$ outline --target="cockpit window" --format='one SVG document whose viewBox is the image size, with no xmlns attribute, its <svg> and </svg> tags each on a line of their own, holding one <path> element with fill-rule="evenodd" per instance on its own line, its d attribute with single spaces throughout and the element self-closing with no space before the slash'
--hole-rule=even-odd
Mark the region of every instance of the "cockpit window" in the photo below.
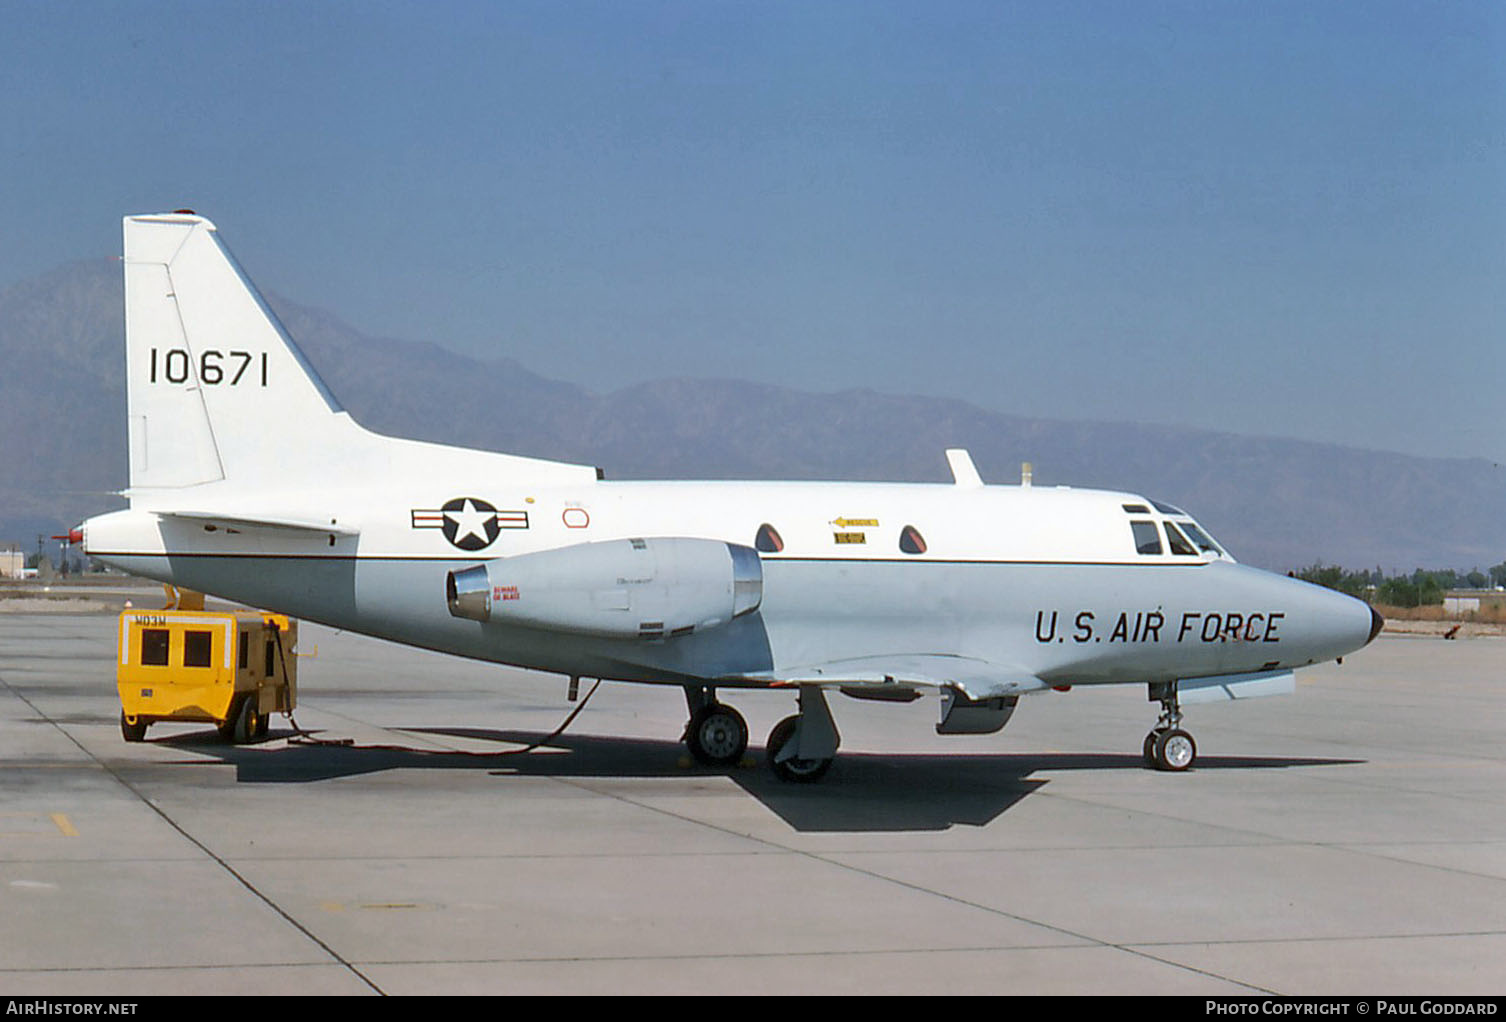
<svg viewBox="0 0 1506 1022">
<path fill-rule="evenodd" d="M 766 553 L 773 553 L 782 552 L 784 545 L 781 537 L 772 525 L 766 523 L 760 526 L 755 539 L 755 546 L 758 551 Z"/>
<path fill-rule="evenodd" d="M 1162 553 L 1160 535 L 1155 523 L 1150 521 L 1131 521 L 1132 528 L 1137 552 L 1142 555 L 1158 555 Z"/>
<path fill-rule="evenodd" d="M 903 553 L 915 555 L 925 553 L 927 548 L 924 538 L 914 526 L 906 525 L 900 536 L 899 546 Z"/>
<path fill-rule="evenodd" d="M 1196 556 L 1197 551 L 1182 533 L 1175 524 L 1168 521 L 1164 523 L 1165 529 L 1171 554 L 1185 556 Z"/>
<path fill-rule="evenodd" d="M 1214 554 L 1215 556 L 1222 555 L 1223 551 L 1199 526 L 1189 521 L 1179 523 L 1181 529 L 1188 536 L 1201 552 Z"/>
<path fill-rule="evenodd" d="M 1122 505 L 1123 510 L 1128 513 L 1135 513 L 1146 514 L 1150 513 L 1150 509 L 1146 506 L 1142 504 L 1127 503 Z"/>
<path fill-rule="evenodd" d="M 1186 512 L 1174 506 L 1153 500 L 1151 502 L 1155 509 L 1159 512 L 1166 515 L 1175 515 L 1181 517 L 1187 517 Z"/>
</svg>

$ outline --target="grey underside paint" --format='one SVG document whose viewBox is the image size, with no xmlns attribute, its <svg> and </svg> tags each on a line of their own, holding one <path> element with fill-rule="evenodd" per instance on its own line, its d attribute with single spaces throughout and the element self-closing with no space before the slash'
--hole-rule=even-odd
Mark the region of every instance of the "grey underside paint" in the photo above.
<svg viewBox="0 0 1506 1022">
<path fill-rule="evenodd" d="M 765 674 L 837 660 L 940 653 L 975 658 L 1058 685 L 1159 681 L 1302 665 L 1327 656 L 1312 637 L 1348 624 L 1349 609 L 1330 592 L 1226 562 L 1166 566 L 765 559 L 763 607 L 716 629 L 662 641 L 593 638 L 454 618 L 445 607 L 445 577 L 449 571 L 477 564 L 474 560 L 285 557 L 105 556 L 122 569 L 228 599 L 369 635 L 470 657 L 566 674 L 675 684 Z M 1208 638 L 1209 615 L 1259 621 L 1260 627 Z M 1161 624 L 1153 635 L 1134 635 L 1153 614 Z"/>
</svg>

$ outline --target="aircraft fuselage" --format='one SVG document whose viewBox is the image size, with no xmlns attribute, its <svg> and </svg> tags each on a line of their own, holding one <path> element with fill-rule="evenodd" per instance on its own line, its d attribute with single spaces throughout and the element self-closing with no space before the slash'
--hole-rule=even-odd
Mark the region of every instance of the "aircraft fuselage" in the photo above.
<svg viewBox="0 0 1506 1022">
<path fill-rule="evenodd" d="M 1123 510 L 1149 504 L 1134 494 L 1037 487 L 966 488 L 941 484 L 592 482 L 560 492 L 468 483 L 425 489 L 404 501 L 387 494 L 303 493 L 300 502 L 360 528 L 358 536 L 184 522 L 136 509 L 91 520 L 86 540 L 91 555 L 130 572 L 374 636 L 545 671 L 677 684 L 717 679 L 722 685 L 814 664 L 945 650 L 1009 667 L 1054 685 L 1160 681 L 1297 667 L 1341 655 L 1367 642 L 1374 618 L 1364 603 L 1312 585 L 1246 567 L 1214 553 L 1177 553 L 1138 554 L 1130 522 L 1186 522 L 1186 515 Z M 776 531 L 782 549 L 761 551 L 764 595 L 756 612 L 705 631 L 676 637 L 622 638 L 575 634 L 455 618 L 445 607 L 445 576 L 491 560 L 587 543 L 655 536 L 693 536 L 751 546 L 765 526 Z M 899 541 L 907 527 L 924 539 L 924 552 L 906 552 Z"/>
</svg>

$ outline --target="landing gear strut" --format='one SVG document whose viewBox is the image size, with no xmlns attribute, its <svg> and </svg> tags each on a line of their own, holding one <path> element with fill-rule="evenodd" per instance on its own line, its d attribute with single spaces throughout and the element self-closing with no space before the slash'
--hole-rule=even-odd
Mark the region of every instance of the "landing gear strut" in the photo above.
<svg viewBox="0 0 1506 1022">
<path fill-rule="evenodd" d="M 685 689 L 690 715 L 684 738 L 693 757 L 703 765 L 720 767 L 734 765 L 740 762 L 747 748 L 749 736 L 748 727 L 743 717 L 733 708 L 716 701 L 714 689 L 688 686 Z"/>
<path fill-rule="evenodd" d="M 766 742 L 766 755 L 772 771 L 783 781 L 795 783 L 812 783 L 821 779 L 828 772 L 841 739 L 819 686 L 801 686 L 799 697 L 800 713 L 786 718 L 776 725 Z"/>
<path fill-rule="evenodd" d="M 1149 684 L 1149 699 L 1161 702 L 1162 711 L 1156 727 L 1146 736 L 1143 745 L 1143 755 L 1147 766 L 1164 771 L 1180 772 L 1191 768 L 1196 758 L 1196 745 L 1191 735 L 1180 728 L 1182 717 L 1178 697 L 1177 682 Z"/>
</svg>

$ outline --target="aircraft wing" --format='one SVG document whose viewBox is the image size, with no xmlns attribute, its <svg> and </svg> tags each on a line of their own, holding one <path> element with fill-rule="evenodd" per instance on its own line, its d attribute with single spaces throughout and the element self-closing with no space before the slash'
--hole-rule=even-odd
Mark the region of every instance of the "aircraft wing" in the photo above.
<svg viewBox="0 0 1506 1022">
<path fill-rule="evenodd" d="M 211 525 L 230 530 L 288 530 L 322 535 L 329 534 L 352 536 L 359 534 L 359 529 L 347 524 L 342 524 L 333 516 L 327 519 L 283 515 L 275 513 L 268 514 L 230 513 L 214 510 L 174 510 L 153 512 L 160 518 L 181 520 L 195 524 Z"/>
<path fill-rule="evenodd" d="M 882 699 L 887 691 L 892 691 L 892 698 L 903 699 L 916 688 L 957 688 L 970 700 L 978 701 L 1048 689 L 1049 685 L 1034 675 L 1022 670 L 974 658 L 941 654 L 910 654 L 869 657 L 827 662 L 756 677 L 775 687 L 815 684 L 825 687 L 862 689 L 869 698 Z"/>
</svg>

